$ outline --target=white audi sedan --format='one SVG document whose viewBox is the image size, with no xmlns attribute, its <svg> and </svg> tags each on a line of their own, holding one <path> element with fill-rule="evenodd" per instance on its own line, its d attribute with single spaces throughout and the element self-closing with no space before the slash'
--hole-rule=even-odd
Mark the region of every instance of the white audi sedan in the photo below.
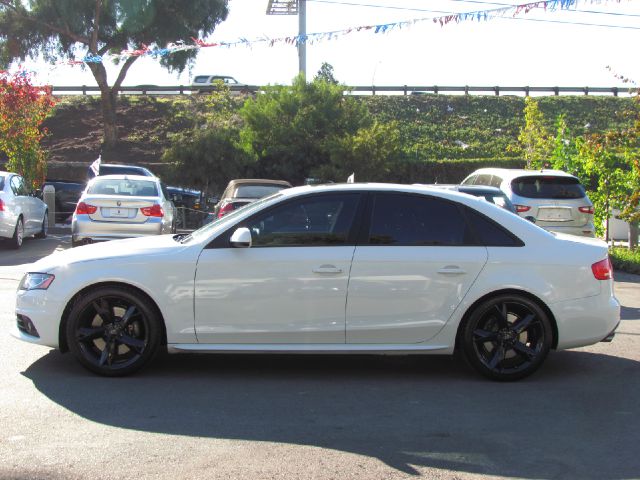
<svg viewBox="0 0 640 480">
<path fill-rule="evenodd" d="M 291 188 L 246 206 L 188 235 L 168 235 L 115 241 L 58 252 L 35 263 L 21 281 L 17 294 L 16 321 L 12 334 L 20 339 L 72 352 L 83 366 L 101 375 L 114 376 L 129 374 L 148 364 L 163 347 L 170 352 L 216 352 L 396 354 L 451 354 L 459 348 L 472 366 L 490 379 L 515 380 L 535 372 L 551 349 L 566 349 L 611 340 L 619 322 L 620 306 L 613 293 L 612 269 L 605 243 L 594 239 L 551 233 L 499 207 L 466 194 L 418 185 L 349 184 Z"/>
</svg>

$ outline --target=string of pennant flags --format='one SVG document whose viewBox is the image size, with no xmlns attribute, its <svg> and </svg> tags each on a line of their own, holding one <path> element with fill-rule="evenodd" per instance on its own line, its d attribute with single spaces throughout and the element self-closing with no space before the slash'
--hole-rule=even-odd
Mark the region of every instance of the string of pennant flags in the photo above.
<svg viewBox="0 0 640 480">
<path fill-rule="evenodd" d="M 253 39 L 242 38 L 229 42 L 220 41 L 210 42 L 195 38 L 190 38 L 191 42 L 181 40 L 167 45 L 163 48 L 153 48 L 143 44 L 140 49 L 124 50 L 118 54 L 109 54 L 107 58 L 124 60 L 130 57 L 145 57 L 159 58 L 178 52 L 217 47 L 250 47 L 258 45 L 274 46 L 278 44 L 297 46 L 301 44 L 313 44 L 321 41 L 334 40 L 354 33 L 365 32 L 372 32 L 376 34 L 387 33 L 416 25 L 420 23 L 431 22 L 442 27 L 454 23 L 458 24 L 469 21 L 487 21 L 497 18 L 504 18 L 508 16 L 517 17 L 535 10 L 542 10 L 550 12 L 561 10 L 569 10 L 580 3 L 599 4 L 615 2 L 619 4 L 621 0 L 540 0 L 517 5 L 511 5 L 490 9 L 459 13 L 455 13 L 433 17 L 420 18 L 403 21 L 380 24 L 358 26 L 339 30 L 298 35 L 275 38 L 261 37 Z M 100 55 L 89 54 L 80 59 L 66 61 L 61 63 L 71 65 L 95 63 L 102 63 L 105 57 Z"/>
</svg>

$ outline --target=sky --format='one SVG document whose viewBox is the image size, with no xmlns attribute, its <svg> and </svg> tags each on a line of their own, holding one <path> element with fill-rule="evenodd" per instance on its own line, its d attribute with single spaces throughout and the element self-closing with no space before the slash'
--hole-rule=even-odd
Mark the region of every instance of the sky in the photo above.
<svg viewBox="0 0 640 480">
<path fill-rule="evenodd" d="M 493 10 L 530 1 L 426 0 L 307 0 L 307 34 L 340 31 L 334 38 L 320 37 L 307 45 L 307 77 L 313 77 L 324 61 L 332 65 L 336 79 L 347 85 L 533 86 L 596 87 L 622 86 L 617 74 L 640 82 L 640 67 L 634 47 L 640 44 L 640 0 L 578 0 L 567 10 L 546 11 L 542 8 L 515 15 L 513 9 L 499 17 L 491 18 Z M 253 85 L 289 84 L 298 72 L 298 56 L 296 47 L 278 40 L 298 35 L 298 17 L 293 15 L 266 15 L 268 0 L 229 0 L 229 16 L 206 41 L 231 43 L 246 38 L 248 46 L 201 48 L 194 65 L 180 74 L 169 74 L 154 58 L 140 58 L 130 70 L 123 85 L 189 85 L 194 75 L 207 74 L 231 75 L 242 83 Z M 37 61 L 26 64 L 40 82 L 55 85 L 97 85 L 90 72 L 80 66 L 62 65 L 50 66 Z M 441 26 L 432 19 L 463 12 L 488 12 L 490 19 L 481 21 L 466 19 Z M 358 26 L 389 25 L 385 32 L 376 33 L 372 30 L 356 31 Z M 110 84 L 116 78 L 116 69 L 109 68 Z M 259 39 L 277 40 L 272 44 Z"/>
</svg>

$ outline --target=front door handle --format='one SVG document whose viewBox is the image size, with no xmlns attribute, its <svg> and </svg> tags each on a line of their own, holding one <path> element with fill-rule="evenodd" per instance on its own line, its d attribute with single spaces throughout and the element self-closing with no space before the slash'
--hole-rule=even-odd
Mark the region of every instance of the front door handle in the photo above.
<svg viewBox="0 0 640 480">
<path fill-rule="evenodd" d="M 464 274 L 467 272 L 466 271 L 458 266 L 453 265 L 449 265 L 439 269 L 437 272 L 441 274 L 456 275 Z"/>
<path fill-rule="evenodd" d="M 333 265 L 331 265 L 326 264 L 320 266 L 313 269 L 313 273 L 324 274 L 337 274 L 342 273 L 342 269 L 338 268 Z"/>
</svg>

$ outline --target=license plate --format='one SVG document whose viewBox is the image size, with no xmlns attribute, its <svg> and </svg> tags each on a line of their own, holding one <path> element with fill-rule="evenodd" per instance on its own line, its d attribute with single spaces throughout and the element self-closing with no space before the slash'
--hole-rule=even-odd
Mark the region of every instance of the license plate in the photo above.
<svg viewBox="0 0 640 480">
<path fill-rule="evenodd" d="M 538 220 L 547 221 L 569 221 L 572 219 L 571 214 L 571 210 L 568 208 L 540 208 L 538 212 Z"/>
<path fill-rule="evenodd" d="M 108 217 L 117 218 L 128 218 L 129 214 L 129 209 L 127 208 L 110 208 L 108 212 Z"/>
</svg>

